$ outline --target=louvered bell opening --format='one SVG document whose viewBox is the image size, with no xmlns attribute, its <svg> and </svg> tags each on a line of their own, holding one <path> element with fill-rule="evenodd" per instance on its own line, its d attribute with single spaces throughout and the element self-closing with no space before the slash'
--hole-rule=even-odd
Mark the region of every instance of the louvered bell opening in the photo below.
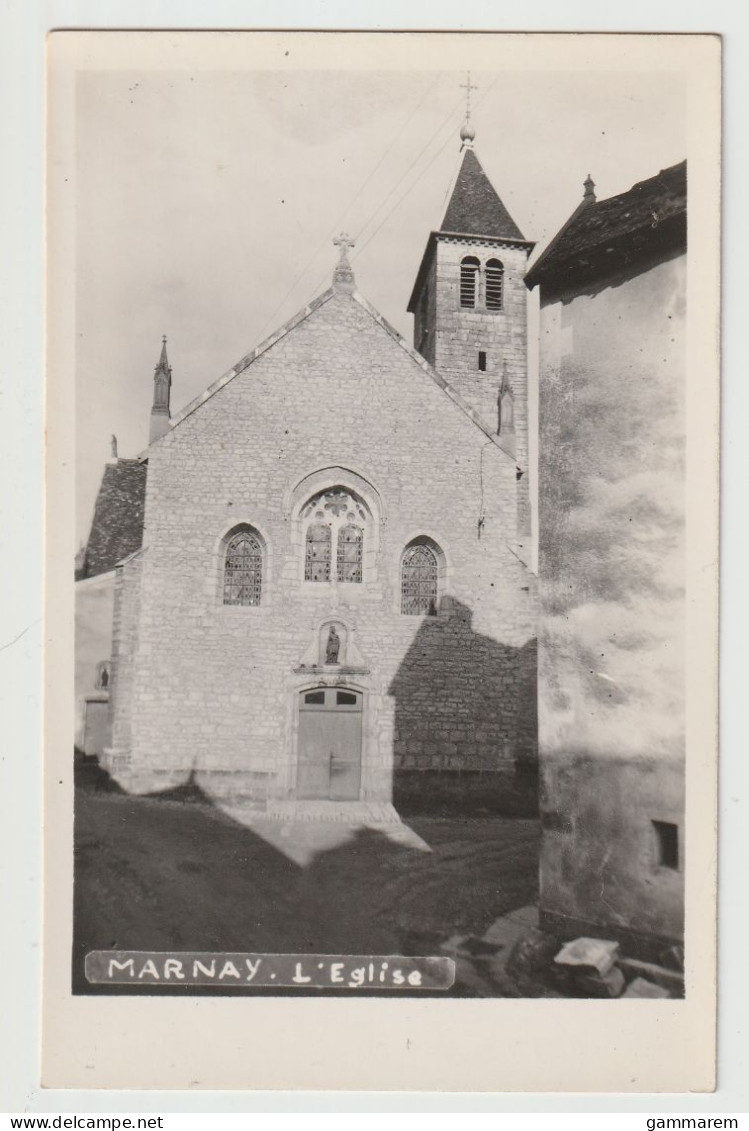
<svg viewBox="0 0 749 1131">
<path fill-rule="evenodd" d="M 471 308 L 476 307 L 478 286 L 479 261 L 473 257 L 467 257 L 462 260 L 460 270 L 460 304 L 462 308 Z"/>
<path fill-rule="evenodd" d="M 503 282 L 504 270 L 500 261 L 496 260 L 489 260 L 486 266 L 486 308 L 492 310 L 498 310 L 502 309 L 503 303 Z"/>
</svg>

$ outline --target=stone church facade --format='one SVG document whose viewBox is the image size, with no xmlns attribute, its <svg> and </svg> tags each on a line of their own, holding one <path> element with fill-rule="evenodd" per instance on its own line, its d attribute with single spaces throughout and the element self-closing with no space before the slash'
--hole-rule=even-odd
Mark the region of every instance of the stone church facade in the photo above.
<svg viewBox="0 0 749 1131">
<path fill-rule="evenodd" d="M 101 762 L 126 790 L 140 793 L 170 789 L 192 779 L 209 795 L 280 816 L 324 809 L 388 818 L 400 805 L 473 796 L 500 805 L 531 777 L 536 756 L 535 587 L 527 563 L 529 538 L 525 266 L 531 246 L 516 228 L 464 136 L 465 155 L 442 228 L 431 234 L 409 307 L 417 314 L 413 350 L 358 293 L 343 239 L 332 286 L 180 413 L 170 415 L 171 371 L 164 351 L 156 373 L 142 547 L 117 565 L 110 692 L 111 738 Z"/>
</svg>

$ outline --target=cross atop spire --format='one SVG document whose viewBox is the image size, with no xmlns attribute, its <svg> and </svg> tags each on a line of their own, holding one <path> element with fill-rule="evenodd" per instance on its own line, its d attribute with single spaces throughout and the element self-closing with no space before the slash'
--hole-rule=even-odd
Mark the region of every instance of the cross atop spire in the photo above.
<svg viewBox="0 0 749 1131">
<path fill-rule="evenodd" d="M 355 287 L 354 275 L 348 257 L 348 250 L 355 246 L 355 242 L 346 232 L 342 232 L 338 237 L 334 238 L 333 242 L 339 249 L 339 260 L 334 271 L 333 280 L 334 285 L 347 290 L 353 291 Z"/>
<path fill-rule="evenodd" d="M 472 84 L 470 72 L 468 72 L 466 83 L 460 84 L 461 88 L 466 90 L 466 102 L 465 119 L 460 132 L 462 144 L 461 148 L 472 148 L 473 142 L 475 138 L 475 130 L 471 123 L 471 92 L 479 89 L 476 84 Z"/>
<path fill-rule="evenodd" d="M 466 90 L 466 121 L 470 121 L 471 113 L 471 92 L 480 89 L 477 85 L 471 83 L 470 70 L 467 74 L 467 80 L 465 84 L 460 84 L 461 88 Z"/>
</svg>

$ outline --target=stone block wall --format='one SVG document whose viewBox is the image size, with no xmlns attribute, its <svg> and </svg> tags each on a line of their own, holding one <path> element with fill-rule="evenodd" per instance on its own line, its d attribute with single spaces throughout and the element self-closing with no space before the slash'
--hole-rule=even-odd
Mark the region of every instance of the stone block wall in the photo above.
<svg viewBox="0 0 749 1131">
<path fill-rule="evenodd" d="M 512 768 L 517 759 L 534 758 L 535 685 L 529 678 L 536 605 L 527 571 L 508 546 L 515 529 L 515 466 L 358 300 L 344 292 L 336 292 L 150 448 L 143 555 L 124 568 L 118 600 L 114 749 L 125 788 L 142 791 L 183 780 L 192 772 L 212 795 L 282 797 L 294 795 L 298 694 L 309 687 L 332 682 L 359 689 L 365 694 L 362 797 L 390 799 L 394 776 L 404 769 Z M 357 490 L 367 502 L 364 584 L 305 582 L 304 543 L 299 514 L 311 484 Z M 241 522 L 256 529 L 264 546 L 263 598 L 257 607 L 222 605 L 223 540 Z M 443 555 L 439 614 L 433 618 L 400 613 L 400 560 L 405 546 L 419 535 L 434 540 Z M 323 669 L 314 659 L 322 625 L 333 619 L 344 626 L 349 653 L 338 670 Z"/>
<path fill-rule="evenodd" d="M 513 426 L 508 431 L 506 418 L 501 433 L 501 443 L 514 457 L 522 473 L 517 486 L 517 535 L 520 541 L 528 541 L 531 527 L 528 472 L 527 291 L 523 282 L 529 252 L 524 247 L 448 236 L 437 233 L 415 314 L 414 345 L 479 414 L 494 434 L 499 428 L 498 398 L 504 375 L 512 390 Z M 485 309 L 483 271 L 476 308 L 461 308 L 460 303 L 460 262 L 467 255 L 476 256 L 483 266 L 491 258 L 499 259 L 504 266 L 503 305 L 501 310 Z M 486 371 L 478 369 L 478 351 L 486 353 Z"/>
<path fill-rule="evenodd" d="M 80 580 L 75 585 L 75 679 L 76 713 L 75 745 L 83 751 L 85 742 L 86 702 L 93 697 L 104 700 L 108 697 L 106 693 L 97 692 L 97 669 L 101 663 L 110 661 L 112 649 L 112 631 L 115 578 L 111 571 L 93 578 Z"/>
<path fill-rule="evenodd" d="M 497 429 L 497 400 L 505 365 L 514 400 L 515 457 L 519 466 L 527 470 L 527 290 L 523 282 L 529 252 L 515 246 L 472 242 L 439 236 L 435 260 L 436 322 L 435 367 L 478 412 L 493 430 Z M 460 262 L 467 254 L 477 257 L 483 266 L 490 258 L 498 258 L 504 266 L 503 306 L 501 310 L 486 310 L 481 297 L 476 308 L 460 308 Z M 487 372 L 478 371 L 478 350 L 486 351 Z"/>
</svg>

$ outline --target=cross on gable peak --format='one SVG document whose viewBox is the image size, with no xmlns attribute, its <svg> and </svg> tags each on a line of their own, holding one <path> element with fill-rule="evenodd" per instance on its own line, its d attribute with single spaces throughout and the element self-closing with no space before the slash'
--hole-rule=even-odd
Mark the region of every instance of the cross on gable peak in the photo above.
<svg viewBox="0 0 749 1131">
<path fill-rule="evenodd" d="M 344 259 L 347 254 L 347 249 L 355 247 L 355 241 L 345 232 L 343 232 L 333 240 L 334 245 L 338 246 L 340 250 L 341 259 Z"/>
<path fill-rule="evenodd" d="M 334 238 L 333 243 L 339 248 L 340 256 L 334 272 L 334 285 L 349 291 L 354 291 L 354 277 L 348 257 L 348 249 L 355 247 L 355 242 L 346 232 L 342 232 L 338 237 Z"/>
</svg>

